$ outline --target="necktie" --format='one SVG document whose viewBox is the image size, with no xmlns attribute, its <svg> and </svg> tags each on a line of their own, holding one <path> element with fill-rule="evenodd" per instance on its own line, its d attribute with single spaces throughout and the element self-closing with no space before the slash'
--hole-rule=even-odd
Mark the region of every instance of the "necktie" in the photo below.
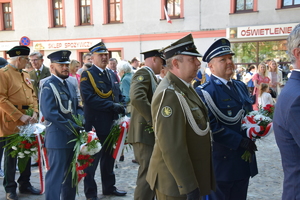
<svg viewBox="0 0 300 200">
<path fill-rule="evenodd" d="M 120 82 L 119 75 L 118 77 L 117 71 L 114 71 L 115 74 L 117 78 L 118 82 Z"/>
<path fill-rule="evenodd" d="M 106 70 L 103 70 L 103 74 L 109 79 L 107 80 L 110 80 L 109 76 Z"/>
<path fill-rule="evenodd" d="M 66 80 L 64 80 L 63 83 L 67 90 L 69 91 L 69 90 Z"/>
<path fill-rule="evenodd" d="M 41 72 L 40 70 L 37 70 L 37 76 L 39 79 Z"/>
<path fill-rule="evenodd" d="M 228 81 L 227 83 L 227 87 L 228 85 L 231 91 L 233 89 L 233 85 L 231 81 Z"/>
</svg>

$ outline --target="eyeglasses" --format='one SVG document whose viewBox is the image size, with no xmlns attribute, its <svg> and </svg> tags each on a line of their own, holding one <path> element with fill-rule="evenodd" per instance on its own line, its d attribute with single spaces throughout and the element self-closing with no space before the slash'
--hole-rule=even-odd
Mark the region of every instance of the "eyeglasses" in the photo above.
<svg viewBox="0 0 300 200">
<path fill-rule="evenodd" d="M 28 62 L 30 59 L 26 57 L 20 57 L 26 60 Z"/>
<path fill-rule="evenodd" d="M 33 62 L 37 62 L 38 60 L 42 60 L 40 59 L 31 59 L 28 61 Z"/>
</svg>

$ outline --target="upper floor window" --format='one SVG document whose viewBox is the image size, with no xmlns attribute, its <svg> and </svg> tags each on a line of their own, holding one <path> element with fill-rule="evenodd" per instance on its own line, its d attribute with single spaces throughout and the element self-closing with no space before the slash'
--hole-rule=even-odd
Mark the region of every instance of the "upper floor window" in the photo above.
<svg viewBox="0 0 300 200">
<path fill-rule="evenodd" d="M 84 25 L 87 24 L 91 24 L 91 20 L 90 7 L 90 0 L 80 0 L 80 24 Z"/>
<path fill-rule="evenodd" d="M 108 23 L 119 22 L 120 22 L 121 10 L 120 8 L 121 4 L 120 0 L 108 0 Z"/>
<path fill-rule="evenodd" d="M 296 6 L 300 6 L 300 0 L 283 0 L 282 3 L 282 7 Z"/>
<path fill-rule="evenodd" d="M 54 27 L 58 27 L 63 26 L 63 5 L 62 0 L 53 0 L 53 14 L 54 22 L 53 20 L 54 24 L 53 23 Z"/>
<path fill-rule="evenodd" d="M 2 4 L 3 20 L 3 30 L 12 30 L 12 14 L 11 7 L 10 3 L 4 3 Z"/>
<path fill-rule="evenodd" d="M 170 18 L 181 18 L 181 0 L 166 0 L 165 3 L 168 14 Z"/>
<path fill-rule="evenodd" d="M 253 0 L 236 0 L 236 12 L 243 11 L 253 11 Z"/>
</svg>

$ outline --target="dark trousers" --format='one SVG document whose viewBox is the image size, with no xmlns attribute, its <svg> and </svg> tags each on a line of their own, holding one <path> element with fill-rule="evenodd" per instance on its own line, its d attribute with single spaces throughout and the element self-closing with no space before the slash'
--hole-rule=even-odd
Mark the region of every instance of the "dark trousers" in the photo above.
<svg viewBox="0 0 300 200">
<path fill-rule="evenodd" d="M 72 174 L 71 171 L 65 181 L 65 177 L 68 170 L 71 162 L 73 158 L 74 154 L 73 148 L 63 149 L 54 149 L 48 148 L 47 153 L 50 169 L 46 174 L 45 181 L 45 200 L 75 200 L 76 192 L 76 187 L 72 187 Z"/>
<path fill-rule="evenodd" d="M 116 183 L 115 176 L 114 171 L 113 171 L 115 159 L 112 156 L 113 151 L 109 149 L 107 149 L 107 146 L 103 144 L 107 136 L 101 136 L 97 135 L 101 143 L 102 146 L 101 151 L 94 155 L 94 160 L 91 166 L 90 166 L 84 170 L 87 174 L 85 178 L 84 179 L 84 190 L 86 198 L 98 197 L 97 196 L 97 185 L 94 178 L 95 176 L 95 172 L 97 168 L 99 162 L 100 160 L 100 168 L 102 187 L 102 192 L 104 195 L 109 194 L 113 191 L 115 190 L 115 181 Z"/>
<path fill-rule="evenodd" d="M 209 200 L 246 200 L 247 198 L 247 193 L 249 182 L 249 178 L 246 178 L 246 179 L 235 181 L 231 181 L 225 182 L 217 181 L 217 188 L 216 192 L 212 192 L 209 196 Z"/>
<path fill-rule="evenodd" d="M 15 181 L 15 172 L 16 174 L 17 159 L 19 158 L 15 157 L 13 158 L 9 155 L 12 150 L 13 149 L 7 149 L 6 147 L 5 151 L 4 156 L 4 174 L 5 176 L 3 181 L 3 185 L 7 193 L 16 192 L 17 184 Z M 31 170 L 31 157 L 28 161 L 24 171 L 21 173 L 17 181 L 19 184 L 19 188 L 26 188 L 29 186 L 31 186 L 30 182 Z M 10 141 L 6 141 L 6 145 L 8 142 Z"/>
</svg>

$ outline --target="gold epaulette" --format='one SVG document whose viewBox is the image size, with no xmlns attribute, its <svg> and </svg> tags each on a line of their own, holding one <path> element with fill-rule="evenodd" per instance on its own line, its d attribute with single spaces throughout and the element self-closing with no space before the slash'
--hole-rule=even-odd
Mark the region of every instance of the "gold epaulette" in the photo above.
<svg viewBox="0 0 300 200">
<path fill-rule="evenodd" d="M 101 92 L 97 87 L 93 77 L 91 73 L 88 71 L 86 71 L 89 77 L 91 83 L 94 89 L 98 96 L 100 96 L 102 98 L 107 98 L 111 96 L 112 96 L 113 100 L 114 98 L 112 90 L 108 91 L 110 92 L 105 93 Z"/>
</svg>

